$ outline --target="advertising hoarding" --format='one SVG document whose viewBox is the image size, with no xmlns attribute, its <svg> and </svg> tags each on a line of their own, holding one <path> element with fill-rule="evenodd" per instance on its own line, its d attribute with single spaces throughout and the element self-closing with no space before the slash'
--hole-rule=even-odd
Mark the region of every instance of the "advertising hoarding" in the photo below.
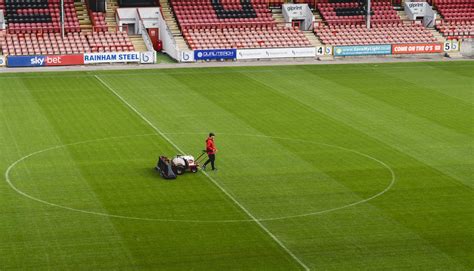
<svg viewBox="0 0 474 271">
<path fill-rule="evenodd" d="M 282 48 L 260 49 L 239 49 L 237 52 L 237 59 L 261 59 L 282 58 L 286 58 L 309 57 L 316 57 L 316 47 L 306 47 L 304 48 Z"/>
<path fill-rule="evenodd" d="M 197 60 L 208 60 L 229 59 L 236 59 L 237 51 L 236 49 L 216 49 L 212 50 L 195 50 L 194 53 L 194 59 Z"/>
<path fill-rule="evenodd" d="M 430 53 L 442 53 L 443 51 L 443 44 L 441 43 L 418 43 L 416 44 L 396 44 L 392 45 L 392 53 L 395 54 L 411 54 Z"/>
<path fill-rule="evenodd" d="M 138 52 L 106 52 L 102 53 L 88 53 L 84 54 L 84 63 L 87 64 L 111 63 L 136 63 L 140 62 L 140 53 Z"/>
<path fill-rule="evenodd" d="M 343 46 L 335 46 L 334 49 L 334 56 L 350 56 L 371 55 L 388 55 L 392 53 L 391 46 L 392 45 L 386 44 L 384 45 L 365 45 Z"/>
<path fill-rule="evenodd" d="M 80 65 L 84 65 L 84 58 L 82 54 L 77 54 L 73 55 L 44 55 L 22 56 L 7 56 L 7 67 L 32 67 L 53 66 L 57 66 Z"/>
</svg>

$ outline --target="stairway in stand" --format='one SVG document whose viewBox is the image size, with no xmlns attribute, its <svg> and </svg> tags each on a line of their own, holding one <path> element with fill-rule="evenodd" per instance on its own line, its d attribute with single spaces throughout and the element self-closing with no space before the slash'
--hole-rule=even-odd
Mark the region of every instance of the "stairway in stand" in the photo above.
<svg viewBox="0 0 474 271">
<path fill-rule="evenodd" d="M 432 27 L 428 27 L 428 32 L 429 30 L 432 35 L 433 33 L 433 35 L 438 41 L 439 42 L 444 43 L 446 40 L 446 38 L 441 35 L 436 29 Z"/>
<path fill-rule="evenodd" d="M 141 35 L 129 35 L 130 40 L 132 43 L 134 47 L 134 50 L 139 52 L 143 52 L 148 51 L 148 50 L 143 39 Z"/>
<path fill-rule="evenodd" d="M 92 23 L 89 17 L 86 5 L 82 2 L 74 2 L 75 9 L 77 14 L 80 26 L 81 32 L 92 32 L 93 26 L 92 28 Z"/>
<path fill-rule="evenodd" d="M 275 12 L 275 10 L 272 11 L 272 17 L 273 17 L 275 22 L 280 26 L 284 26 L 286 24 L 285 21 L 283 14 L 281 13 L 281 9 L 277 10 L 280 12 Z"/>
<path fill-rule="evenodd" d="M 168 0 L 160 0 L 160 4 L 162 11 L 162 13 L 167 25 L 172 33 L 173 36 L 180 51 L 185 50 L 190 50 L 190 49 L 187 43 L 184 39 L 177 23 L 176 19 L 170 6 Z"/>
<path fill-rule="evenodd" d="M 311 45 L 315 47 L 324 46 L 318 38 L 314 33 L 312 30 L 310 31 L 303 31 L 304 34 L 309 41 L 310 41 Z"/>
<path fill-rule="evenodd" d="M 413 22 L 409 19 L 404 10 L 397 10 L 397 13 L 402 21 L 403 21 L 404 24 L 408 24 L 407 25 L 412 23 Z"/>
<path fill-rule="evenodd" d="M 106 15 L 105 20 L 108 27 L 108 31 L 112 32 L 116 32 L 117 30 L 117 26 L 115 14 L 118 7 L 118 5 L 117 0 L 107 0 Z"/>
</svg>

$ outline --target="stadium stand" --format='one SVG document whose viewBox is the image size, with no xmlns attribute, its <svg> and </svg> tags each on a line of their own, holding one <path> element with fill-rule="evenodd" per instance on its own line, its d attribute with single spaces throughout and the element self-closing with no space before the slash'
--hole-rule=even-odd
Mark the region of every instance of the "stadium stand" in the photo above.
<svg viewBox="0 0 474 271">
<path fill-rule="evenodd" d="M 189 42 L 190 48 L 195 49 L 246 48 L 276 48 L 280 47 L 284 48 L 293 47 L 303 47 L 310 46 L 310 43 L 300 31 L 290 28 L 263 27 L 258 29 L 252 28 L 244 28 L 240 29 L 236 28 L 215 28 L 200 30 L 202 29 L 190 29 L 185 32 L 184 36 Z"/>
<path fill-rule="evenodd" d="M 322 15 L 323 23 L 316 27 L 313 31 L 323 44 L 336 45 L 359 45 L 382 44 L 411 43 L 437 42 L 437 39 L 426 29 L 421 25 L 412 23 L 407 24 L 402 21 L 394 9 L 392 3 L 388 0 L 378 0 L 372 2 L 371 17 L 371 29 L 366 27 L 364 14 L 367 12 L 361 1 L 347 0 L 321 0 L 317 6 Z"/>
<path fill-rule="evenodd" d="M 108 30 L 108 27 L 105 20 L 105 13 L 101 12 L 96 12 L 90 11 L 89 15 L 93 24 L 94 31 L 98 31 L 105 32 Z"/>
<path fill-rule="evenodd" d="M 275 23 L 268 5 L 268 0 L 228 0 L 220 2 L 218 1 L 196 0 L 171 0 L 171 5 L 185 39 L 191 49 L 245 48 L 258 48 L 301 47 L 311 46 L 311 44 L 301 31 L 279 26 Z"/>
<path fill-rule="evenodd" d="M 437 42 L 437 39 L 421 25 L 407 25 L 400 22 L 398 23 L 394 23 L 379 25 L 374 25 L 371 29 L 367 29 L 365 25 L 333 26 L 325 26 L 319 27 L 316 31 L 316 33 L 324 44 L 339 45 L 358 45 L 381 44 L 414 43 L 422 43 Z"/>
<path fill-rule="evenodd" d="M 110 52 L 133 51 L 134 47 L 126 32 L 108 32 L 107 26 L 105 22 L 105 14 L 98 12 L 88 12 L 92 17 L 95 31 L 85 33 L 81 31 L 73 0 L 64 0 L 65 6 L 65 32 L 64 39 L 60 32 L 60 13 L 59 0 L 0 0 L 0 8 L 6 9 L 6 18 L 8 23 L 7 30 L 0 32 L 0 41 L 1 49 L 4 55 L 27 55 L 50 54 L 69 54 L 103 52 Z"/>
<path fill-rule="evenodd" d="M 6 22 L 8 23 L 8 31 L 12 33 L 51 32 L 60 32 L 60 0 L 0 0 L 4 10 Z M 65 24 L 65 32 L 79 32 L 80 30 L 76 12 L 74 8 L 74 0 L 64 0 Z"/>
<path fill-rule="evenodd" d="M 0 34 L 0 41 L 3 53 L 6 55 L 25 55 L 48 54 L 69 54 L 82 53 L 105 52 L 110 52 L 133 51 L 133 46 L 125 32 L 105 32 L 77 33 L 68 33 L 63 40 L 60 33 L 36 33 L 12 34 L 2 31 Z"/>
<path fill-rule="evenodd" d="M 107 52 L 111 51 L 115 52 L 128 51 L 133 51 L 134 47 L 128 36 L 126 32 L 92 32 L 87 34 L 86 35 L 87 39 L 91 48 L 91 52 Z"/>
<path fill-rule="evenodd" d="M 269 0 L 269 6 L 272 7 L 281 7 L 284 2 L 284 0 Z"/>
<path fill-rule="evenodd" d="M 474 0 L 438 0 L 434 2 L 435 6 L 442 18 L 441 22 L 436 27 L 441 34 L 449 39 L 463 39 L 474 38 Z"/>
<path fill-rule="evenodd" d="M 271 26 L 274 22 L 265 0 L 247 0 L 241 8 L 239 0 L 230 0 L 221 5 L 217 4 L 217 1 L 212 2 L 207 0 L 170 0 L 179 24 L 183 29 L 192 28 L 221 27 L 228 27 L 235 26 L 239 27 L 252 26 Z"/>
<path fill-rule="evenodd" d="M 357 24 L 363 24 L 365 21 L 365 16 L 366 12 L 364 7 L 361 2 L 357 1 L 347 2 L 334 2 L 330 0 L 322 0 L 317 6 L 324 20 L 329 24 L 346 24 L 350 25 Z M 372 15 L 371 19 L 373 24 L 382 23 L 395 23 L 400 21 L 400 18 L 392 6 L 390 1 L 374 1 L 372 4 Z"/>
<path fill-rule="evenodd" d="M 269 0 L 268 3 L 270 7 L 277 7 L 277 8 L 282 6 L 285 2 L 285 0 Z M 318 2 L 314 0 L 293 0 L 293 3 L 298 4 L 308 4 L 312 9 L 314 6 L 315 2 Z"/>
<path fill-rule="evenodd" d="M 3 32 L 1 36 L 2 51 L 7 55 L 24 55 L 47 54 L 70 54 L 86 52 L 92 52 L 85 36 L 78 33 L 69 33 L 63 40 L 59 33 L 36 33 L 12 34 Z"/>
</svg>

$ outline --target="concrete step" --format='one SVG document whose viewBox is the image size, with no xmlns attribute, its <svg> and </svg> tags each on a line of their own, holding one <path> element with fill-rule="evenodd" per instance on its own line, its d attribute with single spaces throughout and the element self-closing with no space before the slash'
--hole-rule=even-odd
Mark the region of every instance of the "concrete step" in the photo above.
<svg viewBox="0 0 474 271">
<path fill-rule="evenodd" d="M 133 45 L 135 50 L 138 51 L 147 51 L 147 49 L 145 44 L 143 40 L 141 35 L 129 35 L 130 41 L 131 41 Z"/>
<path fill-rule="evenodd" d="M 105 20 L 108 27 L 108 30 L 113 32 L 116 31 L 117 31 L 117 25 L 115 17 L 115 13 L 118 6 L 117 0 L 108 0 L 107 3 L 107 7 L 105 16 Z"/>
<path fill-rule="evenodd" d="M 274 20 L 277 24 L 285 24 L 285 20 L 283 14 L 279 13 L 272 13 L 272 16 Z"/>
<path fill-rule="evenodd" d="M 433 36 L 440 42 L 444 42 L 446 40 L 436 29 L 432 28 L 428 29 Z"/>
<path fill-rule="evenodd" d="M 169 0 L 159 0 L 163 15 L 164 18 L 167 25 L 171 32 L 172 33 L 177 45 L 180 50 L 189 50 L 187 43 L 184 39 L 182 35 L 181 31 L 177 23 L 176 19 L 172 10 L 169 3 Z"/>
<path fill-rule="evenodd" d="M 406 11 L 401 10 L 401 11 L 399 10 L 397 11 L 396 11 L 400 18 L 403 22 L 405 24 L 411 24 L 412 22 L 408 17 L 405 12 Z"/>
<path fill-rule="evenodd" d="M 81 31 L 84 32 L 91 32 L 92 30 L 92 23 L 89 17 L 87 10 L 87 8 L 84 3 L 80 2 L 75 2 L 74 5 L 78 18 L 80 26 Z"/>
<path fill-rule="evenodd" d="M 317 37 L 316 37 L 312 31 L 304 31 L 304 34 L 306 37 L 314 47 L 322 46 L 323 45 Z"/>
<path fill-rule="evenodd" d="M 315 18 L 315 20 L 321 20 L 322 22 L 322 17 L 321 16 L 318 12 L 314 11 L 313 10 L 313 14 Z"/>
<path fill-rule="evenodd" d="M 326 56 L 318 56 L 317 58 L 321 61 L 334 61 L 334 57 L 329 55 L 324 55 Z"/>
<path fill-rule="evenodd" d="M 462 54 L 458 51 L 454 51 L 452 52 L 448 52 L 448 56 L 453 59 L 460 59 L 464 58 Z"/>
</svg>

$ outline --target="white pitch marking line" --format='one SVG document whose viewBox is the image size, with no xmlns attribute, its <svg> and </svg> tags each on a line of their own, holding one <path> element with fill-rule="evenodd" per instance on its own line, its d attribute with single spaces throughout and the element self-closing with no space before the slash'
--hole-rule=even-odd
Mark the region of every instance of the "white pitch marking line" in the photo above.
<svg viewBox="0 0 474 271">
<path fill-rule="evenodd" d="M 396 176 L 394 170 L 388 165 L 384 162 L 374 157 L 356 150 L 350 149 L 343 147 L 331 144 L 314 142 L 306 140 L 301 139 L 289 138 L 273 136 L 263 135 L 241 134 L 231 134 L 232 135 L 257 137 L 274 139 L 289 140 L 304 142 L 340 149 L 345 151 L 354 153 L 372 160 L 380 164 L 390 171 L 391 176 L 391 180 L 388 186 L 382 191 L 368 198 L 362 199 L 362 200 L 345 205 L 333 208 L 320 211 L 300 214 L 280 217 L 269 218 L 263 219 L 259 219 L 259 221 L 274 221 L 278 220 L 296 218 L 322 214 L 331 212 L 343 209 L 364 203 L 376 198 L 384 194 L 392 188 L 396 181 Z M 201 133 L 165 133 L 171 135 L 178 135 L 199 134 L 203 134 Z M 225 133 L 218 133 L 221 135 L 230 135 Z"/>
<path fill-rule="evenodd" d="M 309 270 L 311 269 L 307 266 L 288 248 L 272 233 L 247 209 L 215 180 L 215 179 L 206 172 L 203 172 L 206 177 L 215 185 L 226 195 L 243 211 L 265 232 L 286 252 L 305 270 Z M 128 102 L 111 87 L 97 75 L 93 76 L 99 81 L 117 97 L 126 105 L 139 116 L 157 132 L 163 138 L 177 150 L 181 153 L 185 153 L 159 129 L 152 123 L 132 105 Z"/>
<path fill-rule="evenodd" d="M 152 134 L 147 134 L 123 136 L 96 139 L 55 146 L 31 153 L 17 160 L 9 166 L 5 173 L 5 179 L 12 189 L 16 191 L 20 194 L 31 199 L 48 205 L 73 211 L 96 215 L 126 219 L 149 221 L 172 222 L 203 223 L 226 223 L 249 222 L 253 222 L 253 219 L 237 220 L 182 220 L 170 219 L 148 218 L 124 216 L 105 213 L 100 213 L 77 209 L 50 203 L 27 194 L 21 191 L 15 187 L 10 178 L 10 173 L 16 165 L 36 155 L 49 151 L 65 147 L 116 139 L 121 139 L 133 137 L 154 136 L 161 136 L 155 132 Z M 322 214 L 335 211 L 357 205 L 366 202 L 382 195 L 389 190 L 394 185 L 396 178 L 394 171 L 388 165 L 374 157 L 357 151 L 334 145 L 309 141 L 301 139 L 278 137 L 264 135 L 238 134 L 218 133 L 221 135 L 229 135 L 248 136 L 298 141 L 325 146 L 337 148 L 355 153 L 371 159 L 379 163 L 390 171 L 392 178 L 389 185 L 382 191 L 368 198 L 346 205 L 320 211 L 300 214 L 287 216 L 259 219 L 260 222 L 280 220 L 310 216 Z M 194 134 L 207 134 L 205 133 L 164 133 L 169 135 Z"/>
</svg>

